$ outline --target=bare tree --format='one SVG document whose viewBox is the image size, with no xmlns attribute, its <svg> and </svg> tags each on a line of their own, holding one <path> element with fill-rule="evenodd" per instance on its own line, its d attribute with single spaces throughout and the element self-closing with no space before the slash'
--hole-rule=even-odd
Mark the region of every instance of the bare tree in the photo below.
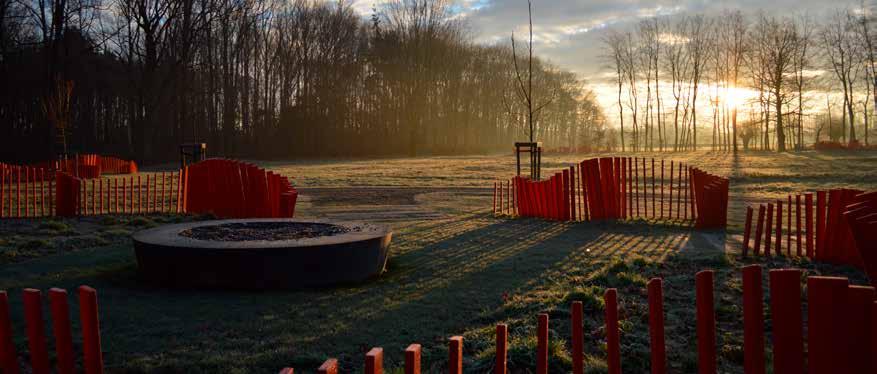
<svg viewBox="0 0 877 374">
<path fill-rule="evenodd" d="M 553 94 L 541 102 L 535 102 L 533 92 L 533 66 L 534 62 L 533 55 L 534 51 L 533 46 L 533 32 L 532 9 L 532 2 L 528 0 L 528 21 L 529 31 L 526 81 L 526 85 L 519 65 L 514 32 L 511 37 L 512 52 L 513 52 L 512 58 L 514 63 L 515 73 L 515 78 L 518 84 L 518 95 L 527 107 L 527 126 L 529 141 L 534 143 L 536 130 L 535 126 L 534 117 L 553 101 Z"/>
<path fill-rule="evenodd" d="M 844 101 L 844 114 L 849 120 L 850 142 L 856 141 L 855 126 L 855 115 L 854 84 L 860 68 L 860 58 L 854 33 L 856 29 L 853 16 L 846 10 L 838 10 L 829 20 L 821 31 L 820 36 L 822 47 L 827 57 L 829 66 L 842 86 Z"/>
</svg>

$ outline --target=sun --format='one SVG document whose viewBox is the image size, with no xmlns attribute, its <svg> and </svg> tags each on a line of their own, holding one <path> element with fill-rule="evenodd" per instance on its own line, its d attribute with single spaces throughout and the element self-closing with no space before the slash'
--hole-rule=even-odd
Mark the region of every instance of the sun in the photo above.
<svg viewBox="0 0 877 374">
<path fill-rule="evenodd" d="M 753 98 L 754 94 L 752 91 L 746 89 L 738 88 L 728 88 L 726 91 L 725 97 L 724 99 L 726 104 L 731 108 L 737 108 L 745 104 Z"/>
</svg>

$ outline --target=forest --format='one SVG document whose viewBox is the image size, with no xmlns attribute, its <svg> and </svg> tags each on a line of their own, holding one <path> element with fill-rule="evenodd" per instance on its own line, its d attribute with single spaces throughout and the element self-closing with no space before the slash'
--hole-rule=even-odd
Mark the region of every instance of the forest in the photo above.
<svg viewBox="0 0 877 374">
<path fill-rule="evenodd" d="M 212 155 L 260 158 L 387 156 L 407 156 L 484 153 L 509 150 L 513 141 L 527 140 L 526 110 L 515 90 L 513 53 L 509 40 L 489 45 L 474 43 L 465 22 L 453 17 L 450 0 L 395 0 L 364 17 L 353 10 L 350 1 L 286 0 L 0 0 L 0 149 L 0 159 L 8 161 L 39 161 L 77 153 L 103 153 L 151 161 L 176 160 L 180 143 L 207 142 Z M 537 138 L 552 147 L 574 147 L 614 138 L 598 105 L 580 77 L 536 57 L 533 61 L 533 93 L 551 102 L 537 115 Z"/>
<path fill-rule="evenodd" d="M 608 29 L 602 39 L 606 60 L 612 72 L 620 134 L 622 148 L 633 150 L 690 150 L 704 148 L 719 150 L 753 149 L 786 151 L 828 142 L 853 148 L 870 145 L 869 133 L 873 132 L 873 109 L 877 103 L 874 93 L 877 86 L 877 40 L 872 7 L 862 3 L 860 7 L 836 9 L 823 17 L 808 15 L 745 14 L 738 11 L 726 11 L 716 15 L 690 14 L 643 19 L 631 30 Z"/>
</svg>

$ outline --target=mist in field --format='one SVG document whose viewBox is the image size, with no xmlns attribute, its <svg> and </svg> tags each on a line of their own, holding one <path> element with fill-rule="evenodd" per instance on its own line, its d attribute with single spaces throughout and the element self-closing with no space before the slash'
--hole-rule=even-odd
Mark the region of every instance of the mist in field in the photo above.
<svg viewBox="0 0 877 374">
<path fill-rule="evenodd" d="M 95 152 L 155 162 L 174 160 L 180 143 L 205 141 L 213 155 L 262 159 L 486 154 L 509 151 L 515 141 L 541 141 L 547 150 L 568 151 L 792 150 L 870 146 L 875 103 L 875 30 L 873 2 L 836 3 L 803 2 L 790 12 L 776 4 L 762 6 L 746 2 L 717 5 L 642 3 L 624 10 L 613 3 L 421 0 L 360 1 L 272 0 L 225 1 L 149 0 L 0 0 L 0 160 L 25 162 L 54 159 L 61 155 Z"/>
</svg>

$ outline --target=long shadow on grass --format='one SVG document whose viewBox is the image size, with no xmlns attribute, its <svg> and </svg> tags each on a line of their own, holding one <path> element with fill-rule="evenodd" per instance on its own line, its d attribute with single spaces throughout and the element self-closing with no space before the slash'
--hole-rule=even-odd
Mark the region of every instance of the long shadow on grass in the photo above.
<svg viewBox="0 0 877 374">
<path fill-rule="evenodd" d="M 558 301 L 546 295 L 577 282 L 588 282 L 609 260 L 643 256 L 659 260 L 679 251 L 687 237 L 687 229 L 618 223 L 566 224 L 527 219 L 498 220 L 481 215 L 470 215 L 439 222 L 428 222 L 407 229 L 395 238 L 388 273 L 363 285 L 308 291 L 266 292 L 231 292 L 157 289 L 140 284 L 134 276 L 135 270 L 128 248 L 115 249 L 118 255 L 91 265 L 75 264 L 76 268 L 34 279 L 30 286 L 44 288 L 57 285 L 71 288 L 78 284 L 91 284 L 99 290 L 102 328 L 106 363 L 117 371 L 146 371 L 201 372 L 232 368 L 252 372 L 275 372 L 285 364 L 311 370 L 327 357 L 339 357 L 347 370 L 361 368 L 362 356 L 371 345 L 385 347 L 387 366 L 398 366 L 403 348 L 414 341 L 423 344 L 425 357 L 440 365 L 448 336 L 511 318 L 526 318 L 539 311 L 553 308 Z M 506 301 L 519 295 L 520 304 L 511 305 Z"/>
</svg>

